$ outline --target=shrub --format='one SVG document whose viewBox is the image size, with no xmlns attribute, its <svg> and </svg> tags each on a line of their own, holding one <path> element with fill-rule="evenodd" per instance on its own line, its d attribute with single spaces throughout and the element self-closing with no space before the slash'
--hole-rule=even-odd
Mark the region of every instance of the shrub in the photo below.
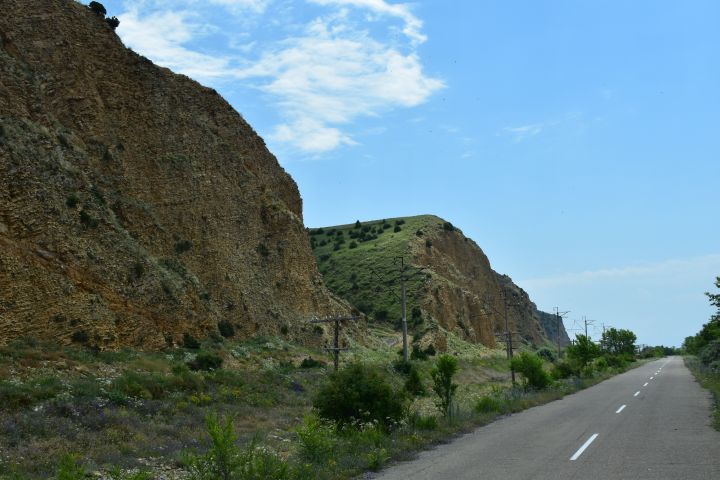
<svg viewBox="0 0 720 480">
<path fill-rule="evenodd" d="M 308 358 L 303 359 L 301 363 L 300 364 L 300 368 L 306 369 L 311 368 L 318 368 L 324 366 L 324 363 L 311 357 L 306 357 Z"/>
<path fill-rule="evenodd" d="M 357 247 L 357 243 L 355 241 L 351 241 L 348 247 L 351 249 L 353 249 Z"/>
<path fill-rule="evenodd" d="M 61 459 L 58 466 L 56 474 L 57 480 L 80 480 L 86 478 L 87 472 L 84 467 L 79 462 L 78 456 L 73 454 L 66 454 Z"/>
<path fill-rule="evenodd" d="M 412 365 L 410 362 L 404 361 L 402 358 L 395 361 L 392 365 L 394 370 L 398 373 L 404 375 L 408 375 L 412 369 Z M 403 355 L 403 350 L 398 351 L 398 355 Z"/>
<path fill-rule="evenodd" d="M 431 370 L 431 376 L 433 380 L 433 390 L 438 398 L 435 401 L 436 406 L 446 417 L 450 416 L 452 402 L 458 385 L 453 383 L 452 379 L 458 370 L 458 362 L 456 358 L 446 354 L 439 356 L 435 367 Z"/>
<path fill-rule="evenodd" d="M 79 203 L 79 199 L 76 194 L 73 193 L 66 198 L 66 206 L 69 208 L 75 208 Z"/>
<path fill-rule="evenodd" d="M 426 239 L 425 245 L 427 248 L 431 248 L 433 245 L 433 243 L 431 239 Z"/>
<path fill-rule="evenodd" d="M 407 393 L 413 396 L 417 397 L 425 395 L 426 391 L 419 372 L 417 368 L 411 365 L 410 371 L 409 371 L 407 379 L 404 385 L 404 388 Z"/>
<path fill-rule="evenodd" d="M 98 221 L 95 219 L 84 210 L 81 210 L 79 214 L 80 218 L 80 223 L 87 228 L 96 228 L 98 225 Z"/>
<path fill-rule="evenodd" d="M 567 347 L 567 354 L 570 359 L 576 361 L 582 368 L 595 358 L 600 357 L 600 349 L 589 337 L 579 334 L 576 337 L 576 341 L 574 344 Z"/>
<path fill-rule="evenodd" d="M 259 243 L 256 248 L 257 253 L 261 255 L 262 257 L 267 258 L 270 254 L 270 252 L 266 245 L 262 243 Z M 324 239 L 319 245 L 323 246 L 327 243 Z"/>
<path fill-rule="evenodd" d="M 384 321 L 388 319 L 388 311 L 385 309 L 376 309 L 374 313 L 374 319 L 380 321 Z"/>
<path fill-rule="evenodd" d="M 377 368 L 360 363 L 351 363 L 338 372 L 333 373 L 327 381 L 318 390 L 313 399 L 313 404 L 321 417 L 334 421 L 341 425 L 351 424 L 355 421 L 374 421 L 386 428 L 399 421 L 405 416 L 405 396 L 391 386 L 383 372 Z"/>
<path fill-rule="evenodd" d="M 396 233 L 401 231 L 403 229 L 398 225 L 396 225 L 393 230 Z"/>
<path fill-rule="evenodd" d="M 299 452 L 300 456 L 303 460 L 319 464 L 325 463 L 326 460 L 332 457 L 336 444 L 336 430 L 333 424 L 325 422 L 315 416 L 311 415 L 304 418 L 303 426 L 295 430 L 298 436 L 300 447 Z"/>
<path fill-rule="evenodd" d="M 193 245 L 191 241 L 187 240 L 182 240 L 180 241 L 175 243 L 174 248 L 174 249 L 177 254 L 181 254 L 190 250 L 190 248 L 191 250 Z"/>
<path fill-rule="evenodd" d="M 326 261 L 332 256 L 329 254 L 322 254 L 321 256 L 320 254 L 319 260 L 322 262 Z"/>
<path fill-rule="evenodd" d="M 192 370 L 201 370 L 208 371 L 217 369 L 221 368 L 223 361 L 222 357 L 217 354 L 213 352 L 200 352 L 193 361 L 189 362 L 188 365 Z"/>
<path fill-rule="evenodd" d="M 424 235 L 423 231 L 419 229 L 415 232 L 415 234 L 416 236 L 421 237 Z"/>
<path fill-rule="evenodd" d="M 443 229 L 451 232 L 455 230 L 454 226 L 449 222 L 444 222 L 443 225 Z"/>
<path fill-rule="evenodd" d="M 503 402 L 499 398 L 492 396 L 484 396 L 479 398 L 474 407 L 476 412 L 482 414 L 504 411 L 504 406 Z"/>
<path fill-rule="evenodd" d="M 89 337 L 88 333 L 84 330 L 78 330 L 80 331 L 75 331 L 71 336 L 71 340 L 75 343 L 85 344 L 89 341 Z"/>
<path fill-rule="evenodd" d="M 395 225 L 398 226 L 405 224 L 405 220 L 403 219 L 399 219 L 395 221 Z"/>
<path fill-rule="evenodd" d="M 565 361 L 560 361 L 555 364 L 551 372 L 551 376 L 556 380 L 568 378 L 572 376 L 577 374 L 577 371 L 573 365 L 569 362 Z"/>
<path fill-rule="evenodd" d="M 554 352 L 550 349 L 546 347 L 542 347 L 544 348 L 541 348 L 536 351 L 536 355 L 545 360 L 550 362 L 554 362 L 556 358 L 556 356 Z"/>
<path fill-rule="evenodd" d="M 218 330 L 220 334 L 225 338 L 229 338 L 233 337 L 235 333 L 235 329 L 231 322 L 227 320 L 221 320 L 218 324 Z"/>
<path fill-rule="evenodd" d="M 362 225 L 360 221 L 358 219 L 355 223 L 354 228 L 358 229 L 362 227 Z"/>
<path fill-rule="evenodd" d="M 418 346 L 417 344 L 412 346 L 410 357 L 413 360 L 421 360 L 419 361 L 427 360 L 428 356 L 428 354 L 420 349 L 419 344 Z"/>
<path fill-rule="evenodd" d="M 184 333 L 183 336 L 183 344 L 184 348 L 191 349 L 199 349 L 200 347 L 200 342 L 193 336 L 188 333 Z"/>
<path fill-rule="evenodd" d="M 107 12 L 106 9 L 103 4 L 100 3 L 96 1 L 91 1 L 88 5 L 88 6 L 91 10 L 94 13 L 99 16 L 105 16 Z"/>
<path fill-rule="evenodd" d="M 593 363 L 593 368 L 599 372 L 603 372 L 607 370 L 609 366 L 607 359 L 604 357 L 600 357 L 596 359 L 595 359 Z"/>
<path fill-rule="evenodd" d="M 238 449 L 235 445 L 237 438 L 232 427 L 232 421 L 229 417 L 223 422 L 215 415 L 208 415 L 206 421 L 210 442 L 210 446 L 206 453 L 201 455 L 191 454 L 184 455 L 190 480 L 257 480 L 270 479 L 283 480 L 289 478 L 289 470 L 287 464 L 270 451 L 258 447 L 256 441 L 252 441 L 244 450 Z"/>
<path fill-rule="evenodd" d="M 526 352 L 522 352 L 517 356 L 512 358 L 511 363 L 511 367 L 521 374 L 522 374 L 525 380 L 525 388 L 542 389 L 546 387 L 550 382 L 550 378 L 543 368 L 543 363 L 542 359 L 533 353 Z"/>
<path fill-rule="evenodd" d="M 433 416 L 425 416 L 417 414 L 413 414 L 409 419 L 409 423 L 418 429 L 423 430 L 435 430 L 438 428 L 438 424 L 437 417 Z"/>
<path fill-rule="evenodd" d="M 430 344 L 425 348 L 424 353 L 427 354 L 429 356 L 435 356 L 436 354 L 436 350 L 433 344 Z"/>
<path fill-rule="evenodd" d="M 710 342 L 704 347 L 699 351 L 698 356 L 699 360 L 706 365 L 710 365 L 719 360 L 720 360 L 720 339 L 715 339 Z"/>
</svg>

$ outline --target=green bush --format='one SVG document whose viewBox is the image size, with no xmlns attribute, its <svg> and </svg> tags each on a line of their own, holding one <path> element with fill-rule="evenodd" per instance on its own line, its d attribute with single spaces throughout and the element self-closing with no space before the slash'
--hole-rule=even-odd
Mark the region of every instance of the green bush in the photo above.
<svg viewBox="0 0 720 480">
<path fill-rule="evenodd" d="M 443 229 L 451 232 L 455 230 L 454 226 L 450 222 L 446 222 L 444 223 L 443 224 Z"/>
<path fill-rule="evenodd" d="M 578 374 L 577 370 L 570 362 L 566 361 L 558 361 L 554 366 L 551 372 L 552 377 L 557 380 L 562 379 L 568 378 Z"/>
<path fill-rule="evenodd" d="M 302 460 L 318 464 L 322 464 L 332 457 L 337 443 L 337 433 L 334 425 L 324 421 L 313 415 L 306 416 L 302 426 L 296 430 L 299 441 L 299 454 Z"/>
<path fill-rule="evenodd" d="M 541 348 L 536 351 L 536 355 L 545 360 L 550 362 L 554 362 L 556 360 L 556 356 L 554 351 L 546 347 L 542 347 L 544 348 Z"/>
<path fill-rule="evenodd" d="M 437 408 L 448 418 L 451 413 L 451 408 L 458 385 L 453 382 L 453 378 L 459 369 L 457 359 L 451 355 L 444 354 L 439 357 L 435 366 L 430 373 L 433 380 L 433 384 L 432 388 L 437 397 L 435 403 Z"/>
<path fill-rule="evenodd" d="M 597 370 L 598 372 L 602 372 L 606 371 L 609 367 L 608 360 L 604 357 L 600 357 L 596 359 L 595 359 L 592 365 L 593 369 Z"/>
<path fill-rule="evenodd" d="M 522 352 L 511 359 L 511 367 L 516 371 L 523 375 L 525 388 L 542 389 L 546 387 L 551 381 L 550 377 L 543 367 L 543 362 L 541 358 L 534 354 L 529 352 Z"/>
<path fill-rule="evenodd" d="M 218 369 L 222 367 L 223 359 L 217 353 L 206 351 L 197 354 L 196 358 L 192 361 L 188 363 L 189 368 L 193 370 L 199 370 L 208 371 Z"/>
<path fill-rule="evenodd" d="M 210 445 L 206 453 L 200 455 L 186 452 L 184 460 L 191 480 L 263 480 L 267 479 L 282 480 L 289 479 L 290 475 L 288 465 L 274 454 L 266 449 L 258 448 L 256 441 L 251 442 L 243 451 L 234 445 L 238 438 L 233 431 L 231 418 L 222 421 L 215 415 L 207 415 L 206 422 L 210 441 Z"/>
<path fill-rule="evenodd" d="M 484 414 L 504 411 L 504 404 L 502 400 L 496 397 L 492 396 L 484 396 L 479 398 L 474 407 L 477 413 Z"/>
<path fill-rule="evenodd" d="M 191 349 L 199 349 L 200 347 L 200 342 L 193 336 L 187 333 L 183 333 L 183 344 L 184 348 Z"/>
<path fill-rule="evenodd" d="M 396 225 L 393 230 L 396 233 L 401 231 L 403 229 L 398 225 Z"/>
<path fill-rule="evenodd" d="M 353 241 L 352 240 L 348 246 L 349 249 L 354 249 L 358 247 L 357 242 Z"/>
<path fill-rule="evenodd" d="M 410 356 L 411 360 L 417 360 L 422 361 L 427 360 L 429 354 L 425 352 L 420 349 L 419 345 L 415 344 L 412 348 Z"/>
<path fill-rule="evenodd" d="M 221 320 L 218 324 L 218 330 L 221 336 L 225 338 L 229 338 L 233 337 L 235 333 L 235 329 L 231 322 L 225 320 Z"/>
<path fill-rule="evenodd" d="M 437 417 L 431 415 L 429 416 L 424 416 L 416 413 L 410 416 L 409 423 L 414 427 L 420 430 L 437 430 L 438 424 Z"/>
<path fill-rule="evenodd" d="M 56 476 L 57 480 L 80 480 L 85 478 L 88 473 L 82 464 L 80 464 L 78 456 L 73 454 L 65 454 L 61 459 L 56 472 Z"/>
<path fill-rule="evenodd" d="M 400 421 L 405 415 L 406 396 L 400 391 L 395 390 L 388 381 L 386 374 L 377 368 L 361 363 L 351 363 L 339 371 L 332 374 L 329 378 L 318 390 L 313 399 L 313 405 L 321 417 L 331 420 L 341 425 L 351 424 L 356 421 L 374 421 L 387 428 Z"/>
<path fill-rule="evenodd" d="M 568 346 L 566 350 L 568 358 L 576 362 L 582 368 L 594 359 L 600 356 L 601 352 L 600 347 L 596 344 L 588 337 L 584 335 L 578 334 L 576 336 L 576 340 L 574 344 Z"/>
<path fill-rule="evenodd" d="M 433 243 L 431 239 L 426 239 L 425 245 L 427 248 L 431 248 L 433 245 Z"/>
<path fill-rule="evenodd" d="M 301 363 L 300 364 L 300 368 L 306 369 L 313 368 L 318 368 L 324 366 L 324 363 L 315 359 L 311 358 L 313 357 L 309 357 L 304 359 L 303 359 Z"/>
<path fill-rule="evenodd" d="M 94 13 L 99 16 L 105 16 L 107 12 L 106 9 L 103 4 L 100 3 L 96 1 L 92 1 L 88 4 L 88 8 Z"/>
<path fill-rule="evenodd" d="M 419 372 L 415 366 L 411 365 L 411 367 L 404 385 L 404 388 L 407 393 L 413 396 L 417 397 L 425 395 L 426 391 Z"/>
<path fill-rule="evenodd" d="M 698 352 L 698 359 L 705 365 L 710 365 L 715 362 L 720 360 L 720 339 L 715 339 L 710 342 Z"/>
</svg>

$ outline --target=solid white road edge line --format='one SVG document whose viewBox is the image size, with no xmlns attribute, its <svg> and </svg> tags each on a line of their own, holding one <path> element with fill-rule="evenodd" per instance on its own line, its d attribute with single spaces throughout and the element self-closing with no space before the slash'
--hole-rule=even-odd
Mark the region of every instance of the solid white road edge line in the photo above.
<svg viewBox="0 0 720 480">
<path fill-rule="evenodd" d="M 640 391 L 637 391 L 634 395 L 634 397 L 637 397 L 640 393 Z"/>
<path fill-rule="evenodd" d="M 589 446 L 598 436 L 598 435 L 599 434 L 595 433 L 580 447 L 570 459 L 570 461 L 574 461 L 578 459 Z"/>
<path fill-rule="evenodd" d="M 616 412 L 616 414 L 618 414 L 622 412 L 626 407 L 626 406 L 624 403 Z"/>
</svg>

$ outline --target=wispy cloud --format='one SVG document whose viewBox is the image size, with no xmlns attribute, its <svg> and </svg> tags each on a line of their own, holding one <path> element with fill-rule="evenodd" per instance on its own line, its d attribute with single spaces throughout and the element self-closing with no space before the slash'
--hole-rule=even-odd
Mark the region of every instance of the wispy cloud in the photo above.
<svg viewBox="0 0 720 480">
<path fill-rule="evenodd" d="M 393 108 L 410 108 L 421 104 L 444 85 L 442 81 L 425 74 L 416 46 L 427 39 L 421 32 L 422 23 L 410 10 L 408 4 L 392 4 L 382 0 L 306 0 L 328 10 L 298 29 L 296 24 L 286 34 L 268 42 L 261 43 L 248 36 L 245 49 L 238 49 L 236 42 L 229 41 L 224 50 L 209 52 L 198 47 L 198 40 L 223 27 L 210 22 L 200 9 L 189 9 L 197 0 L 185 0 L 176 3 L 181 9 L 155 11 L 138 8 L 137 2 L 131 2 L 129 10 L 121 16 L 120 35 L 127 44 L 158 63 L 202 81 L 233 80 L 267 93 L 282 120 L 269 135 L 271 140 L 288 144 L 302 151 L 317 153 L 356 143 L 349 130 L 352 123 L 360 117 L 375 116 Z M 254 14 L 272 15 L 272 2 L 268 0 L 211 0 L 213 4 L 235 11 L 239 9 Z M 402 31 L 406 38 L 403 44 L 377 33 L 377 28 L 370 33 L 369 24 L 376 21 L 377 17 L 402 22 Z M 348 9 L 369 12 L 371 16 L 351 15 Z M 165 0 L 136 0 L 146 4 Z"/>
<path fill-rule="evenodd" d="M 687 258 L 670 259 L 663 261 L 587 271 L 566 273 L 546 277 L 524 280 L 519 283 L 524 287 L 530 289 L 552 288 L 572 285 L 585 284 L 603 281 L 617 281 L 636 278 L 658 277 L 663 278 L 677 278 L 686 274 L 695 274 L 700 271 L 720 272 L 720 254 L 710 254 L 703 256 Z"/>
<path fill-rule="evenodd" d="M 538 135 L 550 124 L 548 123 L 536 123 L 513 127 L 506 127 L 502 129 L 502 134 L 511 136 L 514 142 L 519 143 Z"/>
</svg>

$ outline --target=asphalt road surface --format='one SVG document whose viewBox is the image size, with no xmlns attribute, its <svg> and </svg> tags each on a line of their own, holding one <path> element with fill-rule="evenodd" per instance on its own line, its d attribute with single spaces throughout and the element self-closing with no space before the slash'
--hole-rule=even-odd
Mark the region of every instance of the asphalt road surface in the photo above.
<svg viewBox="0 0 720 480">
<path fill-rule="evenodd" d="M 711 396 L 697 384 L 679 356 L 652 362 L 560 400 L 503 418 L 449 443 L 421 453 L 416 460 L 396 464 L 374 477 L 383 480 L 456 480 L 531 479 L 535 480 L 586 479 L 675 479 L 720 480 L 720 433 L 712 428 L 710 416 Z"/>
</svg>

